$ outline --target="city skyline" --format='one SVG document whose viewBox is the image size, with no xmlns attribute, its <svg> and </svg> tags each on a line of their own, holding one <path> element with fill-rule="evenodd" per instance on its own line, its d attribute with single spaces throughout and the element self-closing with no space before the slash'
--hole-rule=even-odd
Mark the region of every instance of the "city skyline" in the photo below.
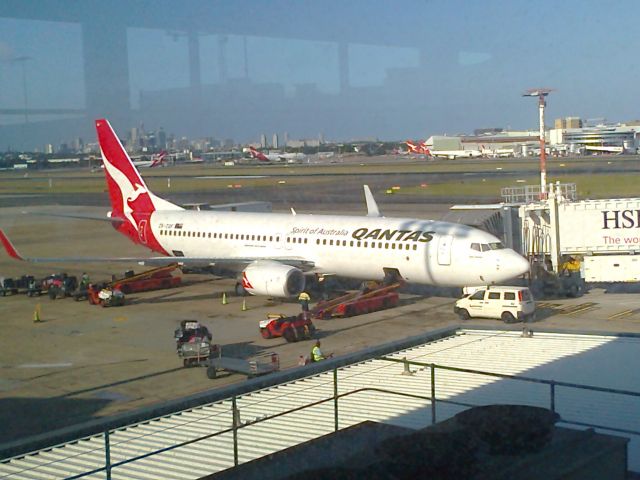
<svg viewBox="0 0 640 480">
<path fill-rule="evenodd" d="M 191 2 L 185 5 L 171 1 L 112 2 L 108 7 L 89 0 L 81 5 L 57 0 L 48 0 L 36 5 L 8 0 L 0 9 L 0 150 L 55 144 L 78 137 L 92 138 L 93 118 L 108 116 L 121 132 L 143 123 L 174 132 L 177 136 L 231 138 L 242 144 L 256 141 L 261 134 L 287 133 L 293 138 L 316 138 L 320 134 L 337 142 L 366 137 L 391 140 L 470 132 L 483 127 L 537 128 L 536 105 L 520 96 L 528 87 L 547 86 L 557 89 L 549 98 L 548 118 L 575 116 L 623 121 L 639 118 L 632 97 L 640 68 L 633 62 L 635 21 L 640 5 L 627 0 L 607 6 L 594 1 L 553 3 L 549 1 L 523 2 L 489 1 L 478 5 L 461 2 L 365 2 L 335 3 L 332 15 L 314 2 Z"/>
</svg>

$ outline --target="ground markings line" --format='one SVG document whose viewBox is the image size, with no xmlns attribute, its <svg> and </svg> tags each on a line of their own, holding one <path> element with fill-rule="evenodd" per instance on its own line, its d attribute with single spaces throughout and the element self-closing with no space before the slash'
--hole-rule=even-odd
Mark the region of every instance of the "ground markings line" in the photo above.
<svg viewBox="0 0 640 480">
<path fill-rule="evenodd" d="M 613 320 L 634 315 L 638 313 L 640 313 L 640 308 L 636 309 L 631 309 L 622 311 L 609 316 L 607 320 Z"/>
<path fill-rule="evenodd" d="M 587 302 L 581 304 L 568 306 L 559 310 L 559 314 L 560 313 L 567 315 L 573 315 L 578 313 L 582 313 L 595 308 L 598 304 L 594 302 Z"/>
</svg>

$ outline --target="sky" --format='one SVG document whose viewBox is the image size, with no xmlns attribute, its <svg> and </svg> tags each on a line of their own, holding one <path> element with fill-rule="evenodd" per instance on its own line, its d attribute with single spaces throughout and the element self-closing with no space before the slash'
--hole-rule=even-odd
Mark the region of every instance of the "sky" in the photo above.
<svg viewBox="0 0 640 480">
<path fill-rule="evenodd" d="M 547 126 L 560 116 L 579 116 L 584 119 L 603 118 L 612 123 L 640 118 L 635 97 L 640 71 L 637 61 L 639 2 L 565 1 L 381 1 L 238 1 L 115 0 L 111 2 L 50 0 L 27 2 L 7 0 L 0 5 L 0 152 L 8 145 L 39 148 L 45 143 L 69 142 L 80 135 L 91 139 L 93 117 L 106 116 L 117 119 L 116 129 L 126 131 L 140 123 L 150 130 L 161 128 L 180 136 L 230 138 L 240 142 L 256 141 L 260 135 L 287 132 L 290 138 L 325 138 L 338 141 L 361 138 L 400 140 L 440 134 L 472 133 L 474 129 L 489 127 L 536 129 L 537 117 L 535 101 L 520 96 L 529 87 L 555 88 L 548 101 Z M 189 29 L 198 33 L 201 92 L 196 97 L 191 84 L 188 33 Z M 42 115 L 31 109 L 61 109 L 55 115 Z"/>
</svg>

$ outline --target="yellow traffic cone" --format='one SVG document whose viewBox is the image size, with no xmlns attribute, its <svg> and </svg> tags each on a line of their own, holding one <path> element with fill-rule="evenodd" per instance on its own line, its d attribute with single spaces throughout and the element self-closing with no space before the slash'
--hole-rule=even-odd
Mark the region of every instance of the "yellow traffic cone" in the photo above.
<svg viewBox="0 0 640 480">
<path fill-rule="evenodd" d="M 226 292 L 223 292 L 222 299 L 222 305 L 224 305 L 228 304 L 228 302 L 226 296 Z"/>
<path fill-rule="evenodd" d="M 249 310 L 248 309 L 246 303 L 246 299 L 244 298 L 243 297 L 242 310 L 243 311 Z"/>
<path fill-rule="evenodd" d="M 36 323 L 41 322 L 40 310 L 41 308 L 40 304 L 38 303 L 35 308 L 33 316 L 33 322 Z"/>
</svg>

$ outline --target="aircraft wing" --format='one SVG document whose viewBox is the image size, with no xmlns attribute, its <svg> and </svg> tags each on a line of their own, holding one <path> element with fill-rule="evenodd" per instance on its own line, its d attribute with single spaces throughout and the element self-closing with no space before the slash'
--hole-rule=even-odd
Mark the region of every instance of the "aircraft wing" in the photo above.
<svg viewBox="0 0 640 480">
<path fill-rule="evenodd" d="M 148 257 L 25 257 L 18 252 L 4 232 L 0 228 L 0 242 L 9 256 L 17 260 L 35 263 L 83 263 L 116 262 L 137 263 L 141 265 L 160 266 L 175 264 L 197 267 L 216 266 L 221 266 L 240 271 L 255 260 L 268 260 L 294 266 L 304 271 L 310 271 L 315 265 L 314 263 L 299 257 L 275 257 L 217 258 L 174 256 Z"/>
</svg>

